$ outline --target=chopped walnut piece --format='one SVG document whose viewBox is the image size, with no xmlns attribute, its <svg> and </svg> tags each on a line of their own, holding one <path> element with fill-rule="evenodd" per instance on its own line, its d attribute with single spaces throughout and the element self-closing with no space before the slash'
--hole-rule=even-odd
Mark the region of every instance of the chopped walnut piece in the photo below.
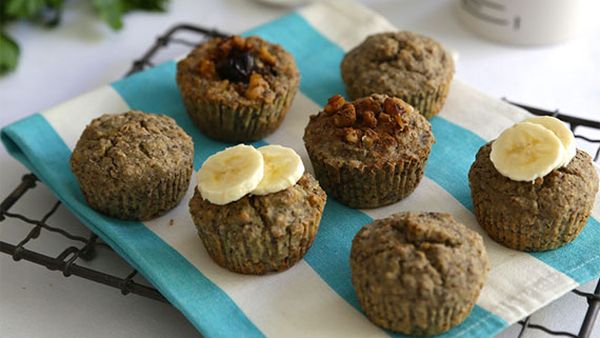
<svg viewBox="0 0 600 338">
<path fill-rule="evenodd" d="M 339 109 L 334 117 L 333 116 L 334 125 L 338 127 L 349 127 L 353 125 L 356 120 L 356 112 L 354 107 L 351 103 L 346 103 Z"/>
<path fill-rule="evenodd" d="M 404 111 L 400 105 L 398 99 L 388 97 L 388 98 L 385 99 L 384 104 L 384 111 L 388 114 L 394 116 L 392 115 L 400 114 L 404 113 Z"/>
<path fill-rule="evenodd" d="M 378 141 L 379 137 L 378 135 L 373 129 L 367 128 L 364 133 L 364 134 L 361 139 L 362 143 L 367 147 L 371 147 L 372 145 Z"/>
<path fill-rule="evenodd" d="M 273 65 L 275 64 L 277 60 L 275 56 L 269 52 L 268 48 L 266 47 L 262 47 L 259 52 L 259 58 L 263 61 L 271 65 Z"/>
<path fill-rule="evenodd" d="M 243 37 L 239 36 L 233 36 L 231 39 L 232 43 L 234 48 L 243 49 L 246 47 L 246 41 Z"/>
<path fill-rule="evenodd" d="M 360 137 L 359 130 L 351 128 L 344 128 L 343 133 L 344 131 L 344 139 L 348 142 L 354 144 L 355 144 L 359 141 Z"/>
<path fill-rule="evenodd" d="M 340 95 L 335 95 L 329 99 L 327 104 L 324 108 L 324 112 L 329 113 L 333 113 L 340 109 L 346 102 L 344 98 Z"/>
<path fill-rule="evenodd" d="M 387 114 L 382 112 L 381 114 L 380 112 L 378 119 L 379 123 L 386 124 L 392 124 L 392 120 L 391 116 Z"/>
<path fill-rule="evenodd" d="M 375 101 L 370 97 L 367 97 L 354 102 L 357 102 L 355 103 L 358 111 L 371 111 L 375 113 L 376 115 L 382 110 L 379 103 Z"/>
<path fill-rule="evenodd" d="M 216 70 L 214 62 L 210 60 L 206 59 L 202 60 L 199 66 L 200 74 L 206 77 L 207 78 L 213 78 L 216 74 Z"/>
<path fill-rule="evenodd" d="M 269 89 L 269 85 L 267 81 L 263 79 L 261 75 L 257 73 L 252 73 L 249 80 L 248 87 L 246 90 L 245 95 L 248 99 L 254 100 L 264 96 L 265 92 Z"/>
<path fill-rule="evenodd" d="M 367 127 L 371 128 L 375 128 L 377 125 L 377 118 L 375 117 L 375 113 L 372 111 L 368 110 L 366 111 L 362 111 L 360 114 L 362 120 Z"/>
<path fill-rule="evenodd" d="M 405 127 L 406 123 L 402 118 L 403 117 L 399 114 L 395 114 L 397 115 L 393 115 L 394 118 L 400 128 L 403 129 Z"/>
</svg>

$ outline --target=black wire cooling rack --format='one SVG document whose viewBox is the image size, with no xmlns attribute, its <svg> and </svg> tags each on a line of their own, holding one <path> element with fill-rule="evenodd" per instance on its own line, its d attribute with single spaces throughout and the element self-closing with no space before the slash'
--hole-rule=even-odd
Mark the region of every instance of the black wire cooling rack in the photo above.
<svg viewBox="0 0 600 338">
<path fill-rule="evenodd" d="M 138 272 L 134 269 L 126 276 L 121 277 L 77 264 L 77 260 L 89 261 L 95 258 L 99 249 L 112 249 L 92 232 L 86 237 L 72 234 L 63 228 L 48 225 L 48 221 L 61 206 L 60 201 L 56 201 L 46 214 L 40 219 L 29 217 L 23 214 L 9 211 L 26 194 L 35 194 L 35 188 L 40 182 L 35 175 L 30 173 L 23 176 L 21 181 L 13 191 L 3 199 L 0 205 L 0 224 L 7 222 L 20 222 L 33 228 L 19 243 L 13 244 L 0 240 L 0 252 L 11 256 L 16 261 L 25 260 L 45 267 L 54 271 L 61 271 L 65 277 L 73 275 L 116 288 L 124 295 L 131 293 L 168 303 L 157 289 L 133 281 Z M 227 36 L 224 33 L 190 24 L 178 24 L 157 38 L 155 42 L 141 58 L 135 61 L 127 75 L 141 71 L 154 65 L 153 61 L 160 50 L 178 45 L 188 49 L 198 45 L 208 38 Z M 582 292 L 576 289 L 571 292 L 588 300 L 588 308 L 578 333 L 555 331 L 550 328 L 532 323 L 529 316 L 520 322 L 522 328 L 517 337 L 522 337 L 528 329 L 540 330 L 550 335 L 568 337 L 586 338 L 590 336 L 600 308 L 600 279 L 593 293 Z M 55 257 L 26 248 L 27 244 L 39 237 L 43 230 L 61 235 L 71 244 Z M 568 123 L 573 132 L 579 127 L 587 127 L 600 130 L 600 122 L 583 119 L 563 114 L 558 111 L 548 111 L 505 100 L 510 103 L 525 109 L 533 114 L 554 116 Z M 577 138 L 585 140 L 596 147 L 594 161 L 598 161 L 600 154 L 600 141 L 576 134 Z"/>
</svg>

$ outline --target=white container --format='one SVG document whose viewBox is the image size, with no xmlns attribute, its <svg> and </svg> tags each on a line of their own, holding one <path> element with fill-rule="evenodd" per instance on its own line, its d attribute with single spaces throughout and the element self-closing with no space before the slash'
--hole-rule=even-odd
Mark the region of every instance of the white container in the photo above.
<svg viewBox="0 0 600 338">
<path fill-rule="evenodd" d="M 463 23 L 471 30 L 490 39 L 511 44 L 528 45 L 539 45 L 560 43 L 579 34 L 588 26 L 591 15 L 598 14 L 598 0 L 457 0 L 457 7 L 458 15 Z"/>
</svg>

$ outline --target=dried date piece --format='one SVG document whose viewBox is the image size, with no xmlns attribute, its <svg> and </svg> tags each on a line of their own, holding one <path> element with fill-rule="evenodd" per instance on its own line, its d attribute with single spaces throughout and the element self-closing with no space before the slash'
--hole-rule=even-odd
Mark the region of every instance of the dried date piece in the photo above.
<svg viewBox="0 0 600 338">
<path fill-rule="evenodd" d="M 248 83 L 250 75 L 255 70 L 255 63 L 254 56 L 249 52 L 240 52 L 236 50 L 232 50 L 229 55 L 218 63 L 216 69 L 221 79 L 226 79 L 233 82 L 241 82 Z"/>
</svg>

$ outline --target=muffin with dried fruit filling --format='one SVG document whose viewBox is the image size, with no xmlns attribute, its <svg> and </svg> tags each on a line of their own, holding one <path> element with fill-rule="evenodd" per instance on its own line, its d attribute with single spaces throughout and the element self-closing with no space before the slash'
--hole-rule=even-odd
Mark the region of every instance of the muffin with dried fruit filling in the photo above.
<svg viewBox="0 0 600 338">
<path fill-rule="evenodd" d="M 214 38 L 196 48 L 184 59 L 177 63 L 177 83 L 187 110 L 194 122 L 203 133 L 212 138 L 229 142 L 244 142 L 260 139 L 276 130 L 282 122 L 290 106 L 299 85 L 299 74 L 292 56 L 279 45 L 269 43 L 255 36 L 246 37 L 234 36 L 227 38 Z"/>
<path fill-rule="evenodd" d="M 402 212 L 383 219 L 377 220 L 363 227 L 353 239 L 350 258 L 352 280 L 360 305 L 372 322 L 387 329 L 409 335 L 434 335 L 442 333 L 463 321 L 468 316 L 476 302 L 487 277 L 489 265 L 485 248 L 480 235 L 454 220 L 450 214 L 431 212 Z"/>
<path fill-rule="evenodd" d="M 71 155 L 71 168 L 78 181 L 84 196 L 90 206 L 98 211 L 116 218 L 128 220 L 149 220 L 161 215 L 177 205 L 187 190 L 193 169 L 193 155 L 194 151 L 192 138 L 181 129 L 172 118 L 162 115 L 149 114 L 138 111 L 130 111 L 122 114 L 102 116 L 93 120 L 85 129 Z"/>
<path fill-rule="evenodd" d="M 480 148 L 469 172 L 469 181 L 475 214 L 479 223 L 492 239 L 510 248 L 525 251 L 543 251 L 558 248 L 574 240 L 583 229 L 590 216 L 598 189 L 599 180 L 590 155 L 576 148 L 575 140 L 571 131 L 559 120 L 552 117 L 534 117 L 516 124 L 506 130 L 496 139 Z"/>
<path fill-rule="evenodd" d="M 342 77 L 345 83 L 348 94 L 353 99 L 376 93 L 385 94 L 403 99 L 413 106 L 429 119 L 438 113 L 443 107 L 454 72 L 454 63 L 450 54 L 437 42 L 431 38 L 407 31 L 374 34 L 370 36 L 362 43 L 346 54 L 341 65 Z"/>
<path fill-rule="evenodd" d="M 374 208 L 393 203 L 406 197 L 414 190 L 421 180 L 431 147 L 435 141 L 429 122 L 411 106 L 399 99 L 383 95 L 375 95 L 348 102 L 338 95 L 331 98 L 323 110 L 316 115 L 312 115 L 305 130 L 304 141 L 317 178 L 327 193 L 346 205 L 356 208 Z"/>
<path fill-rule="evenodd" d="M 318 182 L 308 173 L 304 173 L 304 167 L 300 158 L 292 149 L 274 145 L 265 146 L 258 149 L 245 145 L 240 145 L 226 149 L 208 158 L 198 172 L 198 185 L 193 197 L 189 202 L 190 212 L 204 246 L 212 259 L 221 266 L 231 271 L 246 274 L 262 274 L 286 270 L 300 260 L 311 246 L 319 226 L 326 199 L 325 193 L 320 187 Z"/>
</svg>

